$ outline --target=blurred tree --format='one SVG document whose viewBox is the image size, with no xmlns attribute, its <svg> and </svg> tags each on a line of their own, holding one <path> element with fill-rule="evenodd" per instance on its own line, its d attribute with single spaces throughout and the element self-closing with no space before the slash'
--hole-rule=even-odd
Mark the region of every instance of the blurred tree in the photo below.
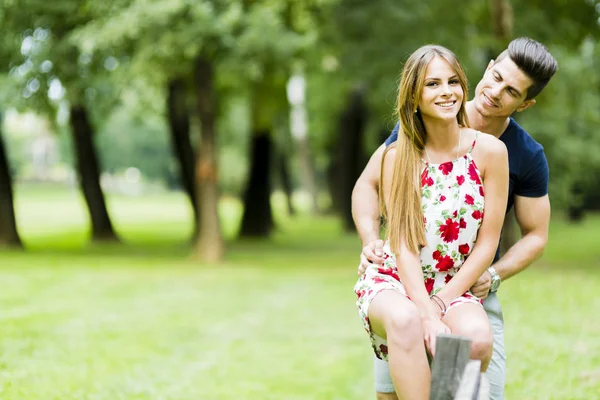
<svg viewBox="0 0 600 400">
<path fill-rule="evenodd" d="M 545 90 L 537 99 L 539 104 L 521 116 L 521 120 L 531 134 L 544 145 L 551 171 L 550 190 L 553 208 L 565 209 L 570 220 L 578 221 L 583 218 L 586 198 L 598 193 L 596 185 L 590 184 L 589 177 L 600 172 L 600 158 L 595 150 L 600 144 L 600 139 L 594 129 L 600 121 L 597 111 L 600 107 L 600 49 L 598 45 L 600 38 L 600 0 L 567 1 L 563 0 L 543 1 L 534 0 L 515 15 L 515 35 L 531 35 L 546 44 L 559 62 L 559 71 Z"/>
<path fill-rule="evenodd" d="M 250 71 L 250 77 L 252 132 L 252 151 L 250 175 L 244 198 L 244 213 L 240 232 L 240 236 L 268 236 L 273 226 L 273 221 L 270 200 L 272 185 L 270 173 L 273 156 L 273 138 L 278 116 L 285 112 L 289 107 L 286 97 L 286 85 L 290 77 L 294 62 L 303 59 L 316 41 L 317 29 L 313 7 L 317 4 L 313 1 L 277 0 L 269 1 L 246 1 L 244 10 L 246 15 L 244 28 L 240 35 L 238 49 L 240 58 L 245 60 Z M 312 171 L 307 171 L 309 151 L 299 152 L 303 183 L 311 185 Z M 300 139 L 298 143 L 301 147 L 304 142 Z M 300 150 L 308 150 L 304 146 Z"/>
<path fill-rule="evenodd" d="M 22 248 L 22 244 L 18 232 L 16 223 L 13 199 L 12 180 L 12 176 L 2 130 L 3 124 L 2 114 L 0 111 L 0 247 Z M 0 35 L 0 65 L 5 65 L 9 62 L 11 55 L 18 47 L 18 40 L 14 32 L 7 31 Z M 3 93 L 0 93 L 0 109 L 6 102 L 6 97 L 9 90 L 9 82 L 6 78 L 5 70 L 0 67 L 0 87 L 4 88 Z M 0 7 L 0 26 L 5 26 L 7 21 L 4 9 Z"/>
<path fill-rule="evenodd" d="M 90 122 L 87 108 L 82 105 L 72 105 L 70 109 L 70 122 L 74 139 L 76 158 L 76 164 L 80 182 L 86 203 L 91 217 L 92 227 L 92 240 L 117 240 L 107 209 L 103 193 L 100 184 L 100 169 L 93 141 L 94 131 Z"/>
<path fill-rule="evenodd" d="M 199 205 L 197 199 L 197 194 L 194 173 L 194 150 L 190 138 L 190 108 L 187 103 L 187 95 L 185 81 L 181 78 L 174 78 L 168 82 L 168 92 L 167 99 L 168 117 L 173 146 L 180 166 L 182 184 L 191 201 L 194 212 L 194 241 L 198 236 Z"/>
<path fill-rule="evenodd" d="M 184 183 L 187 188 L 192 204 L 196 205 L 196 222 L 198 235 L 195 245 L 198 259 L 211 262 L 217 261 L 223 256 L 224 248 L 218 220 L 217 203 L 217 169 L 215 121 L 219 112 L 218 98 L 216 94 L 216 61 L 231 43 L 231 31 L 237 27 L 239 16 L 239 2 L 226 0 L 216 2 L 202 1 L 190 3 L 186 2 L 157 0 L 153 1 L 132 0 L 119 2 L 116 7 L 89 2 L 89 7 L 105 9 L 102 17 L 83 27 L 74 34 L 72 38 L 80 48 L 92 53 L 114 48 L 128 57 L 128 75 L 141 76 L 159 86 L 164 86 L 171 95 L 167 101 L 174 144 L 178 155 Z M 185 134 L 190 119 L 198 118 L 200 128 L 200 134 L 194 168 L 190 170 L 190 151 Z M 175 111 L 174 107 L 186 107 L 183 97 L 188 94 L 193 97 L 195 106 Z M 185 93 L 173 84 L 180 79 L 186 83 Z M 194 177 L 193 188 L 190 177 Z"/>
<path fill-rule="evenodd" d="M 22 95 L 16 98 L 12 105 L 22 108 L 34 109 L 38 112 L 52 115 L 56 109 L 56 103 L 66 95 L 70 112 L 70 122 L 76 156 L 76 167 L 81 187 L 91 219 L 92 240 L 118 240 L 108 213 L 103 193 L 100 184 L 100 170 L 93 140 L 94 130 L 89 113 L 90 102 L 86 98 L 86 90 L 98 83 L 94 78 L 111 69 L 116 61 L 107 55 L 101 56 L 94 59 L 85 54 L 80 53 L 69 41 L 68 36 L 77 27 L 91 20 L 94 16 L 85 6 L 76 1 L 66 1 L 49 7 L 47 2 L 36 0 L 14 1 L 5 4 L 4 15 L 7 28 L 11 31 L 21 33 L 23 37 L 20 54 L 13 54 L 12 65 L 13 76 L 23 84 Z"/>
<path fill-rule="evenodd" d="M 213 60 L 200 54 L 196 60 L 194 67 L 194 76 L 198 114 L 201 123 L 202 133 L 198 156 L 196 163 L 196 173 L 197 197 L 202 204 L 199 216 L 198 225 L 199 232 L 196 244 L 196 252 L 201 259 L 209 261 L 218 261 L 223 257 L 224 247 L 217 210 L 218 204 L 217 168 L 216 135 L 215 121 L 218 107 L 215 88 L 215 74 Z"/>
<path fill-rule="evenodd" d="M 11 248 L 21 248 L 22 244 L 17 230 L 14 210 L 13 199 L 12 183 L 10 171 L 6 154 L 2 132 L 2 116 L 0 113 L 0 248 L 8 247 Z"/>
<path fill-rule="evenodd" d="M 368 117 L 364 88 L 358 86 L 351 93 L 348 99 L 348 103 L 342 113 L 339 120 L 338 137 L 335 147 L 336 151 L 332 155 L 332 162 L 330 170 L 330 187 L 332 188 L 333 204 L 342 217 L 345 229 L 353 232 L 355 228 L 351 210 L 352 206 L 351 201 L 353 188 L 367 160 L 363 147 L 365 130 Z"/>
<path fill-rule="evenodd" d="M 544 145 L 551 171 L 550 190 L 554 207 L 565 209 L 572 222 L 581 220 L 584 214 L 586 198 L 598 196 L 598 188 L 593 177 L 600 173 L 600 156 L 597 150 L 600 146 L 600 138 L 597 134 L 597 127 L 600 123 L 599 111 L 600 107 L 600 47 L 597 41 L 588 38 L 576 52 L 567 47 L 558 46 L 551 49 L 559 61 L 559 71 L 538 101 L 545 106 L 536 106 L 529 112 L 523 114 L 522 121 L 536 138 Z"/>
<path fill-rule="evenodd" d="M 217 176 L 215 122 L 227 94 L 235 93 L 234 97 L 242 93 L 250 98 L 252 138 L 267 135 L 270 141 L 274 121 L 282 107 L 287 107 L 285 99 L 285 86 L 290 62 L 314 40 L 307 27 L 310 21 L 307 5 L 314 3 L 288 0 L 197 2 L 191 4 L 180 2 L 134 0 L 120 3 L 120 8 L 107 9 L 105 15 L 79 30 L 73 37 L 82 49 L 92 53 L 96 49 L 118 49 L 131 55 L 130 66 L 131 72 L 138 71 L 140 75 L 152 76 L 156 82 L 167 82 L 179 76 L 192 76 L 196 101 L 196 112 L 201 128 L 196 165 L 196 183 L 205 189 L 198 188 L 198 203 L 202 205 L 199 220 L 198 254 L 205 260 L 217 260 L 222 252 L 217 216 L 216 203 L 217 182 L 209 181 Z M 269 218 L 255 218 L 261 215 L 270 215 L 269 194 L 271 190 L 269 169 L 250 166 L 256 178 L 250 178 L 245 198 L 247 216 L 243 218 L 241 234 L 267 235 L 273 224 Z M 264 159 L 254 157 L 251 162 L 261 163 Z M 201 82 L 200 77 L 211 82 Z M 93 8 L 101 7 L 90 3 Z"/>
</svg>

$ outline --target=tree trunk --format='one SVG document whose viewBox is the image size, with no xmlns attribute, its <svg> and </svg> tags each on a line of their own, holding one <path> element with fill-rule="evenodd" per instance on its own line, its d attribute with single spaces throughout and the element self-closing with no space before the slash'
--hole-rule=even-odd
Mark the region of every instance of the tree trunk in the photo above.
<svg viewBox="0 0 600 400">
<path fill-rule="evenodd" d="M 244 211 L 240 235 L 242 237 L 268 237 L 273 227 L 273 221 L 270 202 L 271 186 L 270 172 L 271 170 L 270 166 L 272 149 L 271 136 L 268 130 L 254 132 L 251 147 L 251 162 L 250 175 L 244 197 Z"/>
<path fill-rule="evenodd" d="M 11 176 L 7 155 L 4 146 L 4 142 L 1 130 L 2 124 L 2 119 L 0 114 L 0 248 L 22 248 L 22 244 L 17 229 L 14 210 L 12 185 Z"/>
<path fill-rule="evenodd" d="M 196 201 L 200 204 L 197 223 L 198 229 L 198 236 L 195 251 L 197 259 L 204 262 L 216 262 L 221 260 L 224 254 L 224 247 L 218 215 L 217 163 L 216 159 L 217 153 L 215 140 L 216 136 L 215 125 L 217 103 L 214 87 L 214 72 L 212 63 L 200 55 L 196 60 L 194 67 L 194 84 L 196 95 L 198 116 L 201 124 L 201 135 L 195 173 L 196 181 Z"/>
<path fill-rule="evenodd" d="M 364 99 L 364 93 L 362 89 L 358 88 L 351 93 L 347 107 L 340 117 L 338 143 L 335 147 L 335 151 L 337 156 L 337 162 L 333 172 L 333 179 L 329 180 L 334 186 L 333 191 L 334 195 L 339 197 L 334 202 L 342 216 L 345 229 L 348 231 L 356 230 L 352 216 L 352 205 L 351 201 L 352 191 L 357 180 L 364 166 L 365 158 L 363 152 L 364 129 L 366 124 L 367 116 L 367 111 Z"/>
<path fill-rule="evenodd" d="M 71 107 L 70 120 L 75 147 L 77 170 L 81 186 L 91 219 L 93 241 L 118 241 L 108 213 L 103 193 L 100 184 L 100 171 L 95 148 L 93 142 L 93 129 L 89 121 L 88 114 L 86 108 L 80 105 L 75 105 Z"/>
<path fill-rule="evenodd" d="M 493 34 L 496 42 L 495 45 L 499 50 L 503 50 L 512 36 L 513 26 L 513 11 L 509 0 L 490 0 L 491 2 L 490 6 L 491 11 Z"/>
<path fill-rule="evenodd" d="M 281 149 L 278 153 L 278 157 L 277 168 L 280 172 L 281 182 L 282 188 L 286 196 L 286 202 L 288 213 L 291 216 L 295 215 L 295 210 L 293 206 L 292 198 L 293 192 L 291 180 L 289 172 L 288 163 L 288 157 Z"/>
<path fill-rule="evenodd" d="M 194 174 L 194 151 L 190 139 L 190 118 L 186 99 L 185 86 L 183 81 L 178 78 L 169 82 L 167 99 L 168 115 L 173 147 L 179 166 L 182 185 L 188 196 L 194 212 L 194 241 L 198 234 L 199 206 L 197 199 L 196 184 Z"/>
</svg>

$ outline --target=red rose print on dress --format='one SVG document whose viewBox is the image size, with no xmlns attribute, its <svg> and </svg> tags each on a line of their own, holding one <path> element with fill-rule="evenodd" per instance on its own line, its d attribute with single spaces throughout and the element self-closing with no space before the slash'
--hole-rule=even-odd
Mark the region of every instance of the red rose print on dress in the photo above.
<svg viewBox="0 0 600 400">
<path fill-rule="evenodd" d="M 478 174 L 474 163 L 470 163 L 468 169 L 468 173 L 471 180 L 478 184 L 481 184 L 481 181 Z"/>
<path fill-rule="evenodd" d="M 435 280 L 431 278 L 427 278 L 425 281 L 425 287 L 428 293 L 432 293 L 430 292 L 432 291 L 434 286 Z"/>
<path fill-rule="evenodd" d="M 479 186 L 479 192 L 481 196 L 484 196 L 484 191 L 483 186 Z"/>
<path fill-rule="evenodd" d="M 443 272 L 445 272 L 451 269 L 454 265 L 454 261 L 450 256 L 446 255 L 446 256 L 441 257 L 435 267 L 438 271 Z"/>
<path fill-rule="evenodd" d="M 469 254 L 470 248 L 469 244 L 463 244 L 458 247 L 459 254 L 465 255 Z"/>
<path fill-rule="evenodd" d="M 465 218 L 461 218 L 459 222 L 459 225 L 461 229 L 463 229 L 467 227 L 467 225 L 464 219 Z"/>
<path fill-rule="evenodd" d="M 440 251 L 437 250 L 433 252 L 432 257 L 435 260 L 440 260 L 438 259 L 442 256 L 441 255 Z"/>
<path fill-rule="evenodd" d="M 434 182 L 432 178 L 428 176 L 428 170 L 426 169 L 425 168 L 421 176 L 421 183 L 422 187 L 424 187 L 433 186 Z"/>
<path fill-rule="evenodd" d="M 457 182 L 459 186 L 463 184 L 465 180 L 465 179 L 464 175 L 458 175 L 456 178 Z"/>
<path fill-rule="evenodd" d="M 481 211 L 477 210 L 476 210 L 471 214 L 474 219 L 478 220 L 482 218 L 483 217 L 483 213 Z"/>
<path fill-rule="evenodd" d="M 392 268 L 378 268 L 378 273 L 383 274 L 381 275 L 386 275 L 390 276 L 395 279 L 399 281 L 400 281 L 399 277 L 394 271 Z"/>
<path fill-rule="evenodd" d="M 453 169 L 453 163 L 451 162 L 448 162 L 444 163 L 439 166 L 439 170 L 442 171 L 443 175 L 449 175 L 450 171 L 451 173 Z"/>
<path fill-rule="evenodd" d="M 445 223 L 439 227 L 439 231 L 443 240 L 447 243 L 453 242 L 458 239 L 458 236 L 460 227 L 458 222 L 452 220 L 452 219 L 448 218 Z"/>
<path fill-rule="evenodd" d="M 474 205 L 474 199 L 471 195 L 467 194 L 465 196 L 465 203 L 468 205 Z"/>
<path fill-rule="evenodd" d="M 445 280 L 446 285 L 453 277 L 453 276 L 449 274 L 447 276 L 446 274 Z"/>
<path fill-rule="evenodd" d="M 446 200 L 446 196 L 442 195 L 441 194 L 439 201 L 442 202 Z"/>
</svg>

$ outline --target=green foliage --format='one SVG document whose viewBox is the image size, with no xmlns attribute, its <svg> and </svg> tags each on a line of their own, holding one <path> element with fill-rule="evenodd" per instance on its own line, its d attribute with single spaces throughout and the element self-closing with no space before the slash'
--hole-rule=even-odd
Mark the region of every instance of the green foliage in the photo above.
<svg viewBox="0 0 600 400">
<path fill-rule="evenodd" d="M 600 172 L 600 155 L 597 150 L 600 146 L 600 138 L 597 134 L 597 127 L 600 123 L 600 116 L 597 112 L 600 108 L 600 47 L 597 42 L 587 40 L 574 52 L 561 46 L 552 47 L 552 51 L 559 61 L 559 71 L 545 90 L 537 99 L 540 104 L 523 113 L 521 122 L 532 135 L 544 145 L 551 170 L 550 192 L 555 206 L 582 206 L 584 192 L 589 185 L 590 178 Z"/>
<path fill-rule="evenodd" d="M 97 126 L 103 133 L 115 107 L 122 106 L 132 113 L 131 120 L 148 120 L 163 129 L 164 88 L 170 79 L 182 76 L 192 88 L 191 74 L 194 60 L 201 54 L 214 64 L 219 107 L 219 137 L 222 189 L 237 194 L 245 181 L 247 136 L 252 130 L 251 119 L 263 114 L 268 121 L 286 112 L 283 85 L 293 69 L 303 70 L 307 80 L 310 144 L 318 176 L 323 176 L 328 166 L 333 139 L 338 130 L 338 115 L 346 103 L 346 95 L 358 85 L 365 88 L 370 111 L 365 152 L 370 153 L 381 141 L 382 132 L 391 129 L 396 119 L 394 112 L 398 76 L 405 58 L 424 43 L 439 43 L 452 49 L 465 65 L 472 89 L 480 79 L 483 69 L 498 47 L 493 36 L 491 3 L 472 0 L 462 1 L 458 10 L 455 2 L 438 1 L 374 0 L 367 2 L 355 0 L 122 0 L 103 2 L 94 0 L 50 2 L 39 0 L 6 0 L 0 12 L 0 23 L 6 32 L 0 37 L 0 62 L 2 66 L 0 103 L 53 116 L 62 99 L 87 105 Z M 533 108 L 520 115 L 522 125 L 544 144 L 552 170 L 552 196 L 555 205 L 565 206 L 581 203 L 584 193 L 572 195 L 584 171 L 598 171 L 598 159 L 594 153 L 598 103 L 598 44 L 600 33 L 598 0 L 533 0 L 523 4 L 513 1 L 513 36 L 528 35 L 545 43 L 557 56 L 561 69 Z M 59 81 L 67 92 L 61 100 L 49 100 L 47 91 Z M 101 133 L 97 138 L 103 149 L 112 139 L 123 146 L 130 141 Z M 156 135 L 135 137 L 159 146 L 159 128 L 147 128 Z M 136 163 L 134 159 L 126 160 L 106 155 L 106 165 Z M 157 171 L 173 171 L 163 152 Z M 129 130 L 142 132 L 144 124 L 131 123 Z M 122 148 L 129 158 L 138 150 Z"/>
<path fill-rule="evenodd" d="M 173 158 L 169 133 L 163 119 L 156 115 L 151 118 L 147 116 L 143 119 L 132 119 L 128 109 L 121 109 L 112 114 L 97 136 L 96 143 L 99 151 L 101 163 L 105 172 L 116 173 L 121 173 L 129 167 L 135 167 L 139 169 L 145 179 L 153 181 L 157 180 L 167 184 L 178 186 L 178 171 Z"/>
</svg>

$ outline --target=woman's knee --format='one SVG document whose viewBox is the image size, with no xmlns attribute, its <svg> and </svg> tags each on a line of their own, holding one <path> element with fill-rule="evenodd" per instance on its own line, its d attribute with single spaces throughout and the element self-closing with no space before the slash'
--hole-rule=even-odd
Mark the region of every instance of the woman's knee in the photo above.
<svg viewBox="0 0 600 400">
<path fill-rule="evenodd" d="M 420 314 L 418 308 L 412 302 L 404 307 L 393 310 L 388 316 L 386 323 L 386 329 L 388 341 L 392 340 L 397 342 L 404 343 L 409 346 L 412 346 L 414 341 L 422 341 L 423 339 L 422 327 Z"/>
<path fill-rule="evenodd" d="M 472 358 L 484 361 L 490 359 L 492 355 L 493 345 L 493 333 L 489 324 L 482 323 L 474 323 L 464 327 L 462 334 L 466 335 L 472 340 L 471 353 Z"/>
</svg>

